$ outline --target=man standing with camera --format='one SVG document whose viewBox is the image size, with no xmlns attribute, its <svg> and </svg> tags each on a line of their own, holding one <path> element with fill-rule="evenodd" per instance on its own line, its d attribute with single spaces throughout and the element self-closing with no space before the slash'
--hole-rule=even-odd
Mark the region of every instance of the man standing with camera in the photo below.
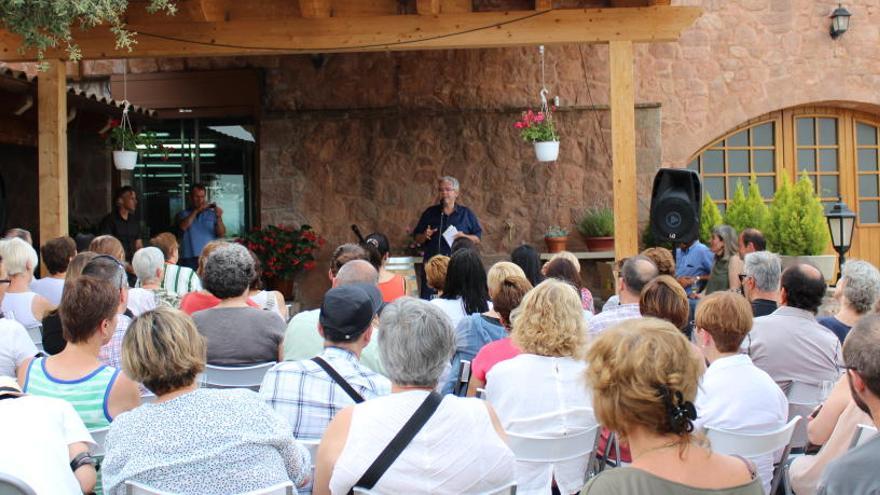
<svg viewBox="0 0 880 495">
<path fill-rule="evenodd" d="M 195 269 L 198 265 L 198 258 L 203 248 L 208 242 L 225 236 L 226 228 L 222 220 L 223 210 L 214 203 L 207 203 L 206 188 L 204 184 L 198 183 L 191 187 L 190 195 L 191 207 L 182 211 L 177 216 L 177 224 L 183 235 L 181 243 L 181 249 L 179 265 Z"/>
</svg>

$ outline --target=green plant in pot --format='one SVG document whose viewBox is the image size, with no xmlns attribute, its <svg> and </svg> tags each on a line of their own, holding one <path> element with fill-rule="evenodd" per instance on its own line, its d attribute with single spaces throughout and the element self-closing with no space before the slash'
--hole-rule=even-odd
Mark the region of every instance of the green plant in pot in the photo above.
<svg viewBox="0 0 880 495">
<path fill-rule="evenodd" d="M 577 227 L 584 240 L 589 251 L 609 251 L 614 249 L 614 217 L 613 210 L 608 207 L 590 207 L 585 212 L 578 223 Z"/>
<path fill-rule="evenodd" d="M 807 262 L 817 267 L 822 273 L 826 280 L 834 280 L 837 256 L 824 254 L 830 243 L 830 235 L 825 216 L 824 207 L 816 193 L 811 179 L 804 175 L 793 185 L 785 178 L 777 190 L 770 208 L 770 213 L 766 235 L 769 249 L 781 255 L 784 268 L 796 262 Z"/>
<path fill-rule="evenodd" d="M 568 236 L 568 230 L 558 225 L 552 225 L 545 231 L 544 238 L 549 253 L 555 253 L 566 250 Z"/>
<path fill-rule="evenodd" d="M 111 127 L 105 136 L 109 146 L 113 152 L 114 165 L 120 170 L 132 170 L 136 165 L 138 151 L 165 152 L 164 147 L 158 142 L 155 132 L 134 132 L 129 123 L 123 120 L 111 120 Z"/>
</svg>

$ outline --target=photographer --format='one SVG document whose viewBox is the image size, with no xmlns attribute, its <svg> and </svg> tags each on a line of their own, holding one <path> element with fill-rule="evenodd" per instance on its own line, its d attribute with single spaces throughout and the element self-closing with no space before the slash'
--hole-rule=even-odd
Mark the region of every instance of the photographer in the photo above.
<svg viewBox="0 0 880 495">
<path fill-rule="evenodd" d="M 192 186 L 190 193 L 191 208 L 181 211 L 177 216 L 177 225 L 183 233 L 179 265 L 195 269 L 198 265 L 198 257 L 204 247 L 208 242 L 225 236 L 226 228 L 222 220 L 223 210 L 214 203 L 207 202 L 205 185 L 198 183 Z"/>
</svg>

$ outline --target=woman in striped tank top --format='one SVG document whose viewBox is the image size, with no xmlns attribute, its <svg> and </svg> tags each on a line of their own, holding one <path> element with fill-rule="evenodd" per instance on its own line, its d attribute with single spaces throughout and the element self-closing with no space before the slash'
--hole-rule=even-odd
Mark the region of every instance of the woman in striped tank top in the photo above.
<svg viewBox="0 0 880 495">
<path fill-rule="evenodd" d="M 71 403 L 87 427 L 93 429 L 106 427 L 119 414 L 138 406 L 140 402 L 138 386 L 118 370 L 101 364 L 98 358 L 101 346 L 109 341 L 116 328 L 116 319 L 120 301 L 119 292 L 108 282 L 89 276 L 82 276 L 65 289 L 59 311 L 67 345 L 61 353 L 50 357 L 33 358 L 19 369 L 19 381 L 22 385 L 24 393 L 63 399 Z"/>
</svg>

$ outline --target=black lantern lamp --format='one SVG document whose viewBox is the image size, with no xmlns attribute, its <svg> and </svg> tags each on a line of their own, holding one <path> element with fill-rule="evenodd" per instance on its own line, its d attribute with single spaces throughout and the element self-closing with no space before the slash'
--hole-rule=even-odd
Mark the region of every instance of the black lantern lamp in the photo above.
<svg viewBox="0 0 880 495">
<path fill-rule="evenodd" d="M 830 34 L 832 39 L 836 39 L 844 34 L 848 30 L 849 22 L 849 18 L 852 16 L 850 12 L 839 4 L 837 9 L 836 8 L 831 15 L 832 24 L 831 22 Z"/>
<path fill-rule="evenodd" d="M 839 256 L 839 260 L 838 281 L 842 272 L 842 268 L 845 262 L 845 255 L 850 248 L 855 224 L 856 214 L 850 210 L 842 201 L 839 197 L 837 202 L 831 205 L 826 217 L 832 240 L 832 244 Z"/>
</svg>

